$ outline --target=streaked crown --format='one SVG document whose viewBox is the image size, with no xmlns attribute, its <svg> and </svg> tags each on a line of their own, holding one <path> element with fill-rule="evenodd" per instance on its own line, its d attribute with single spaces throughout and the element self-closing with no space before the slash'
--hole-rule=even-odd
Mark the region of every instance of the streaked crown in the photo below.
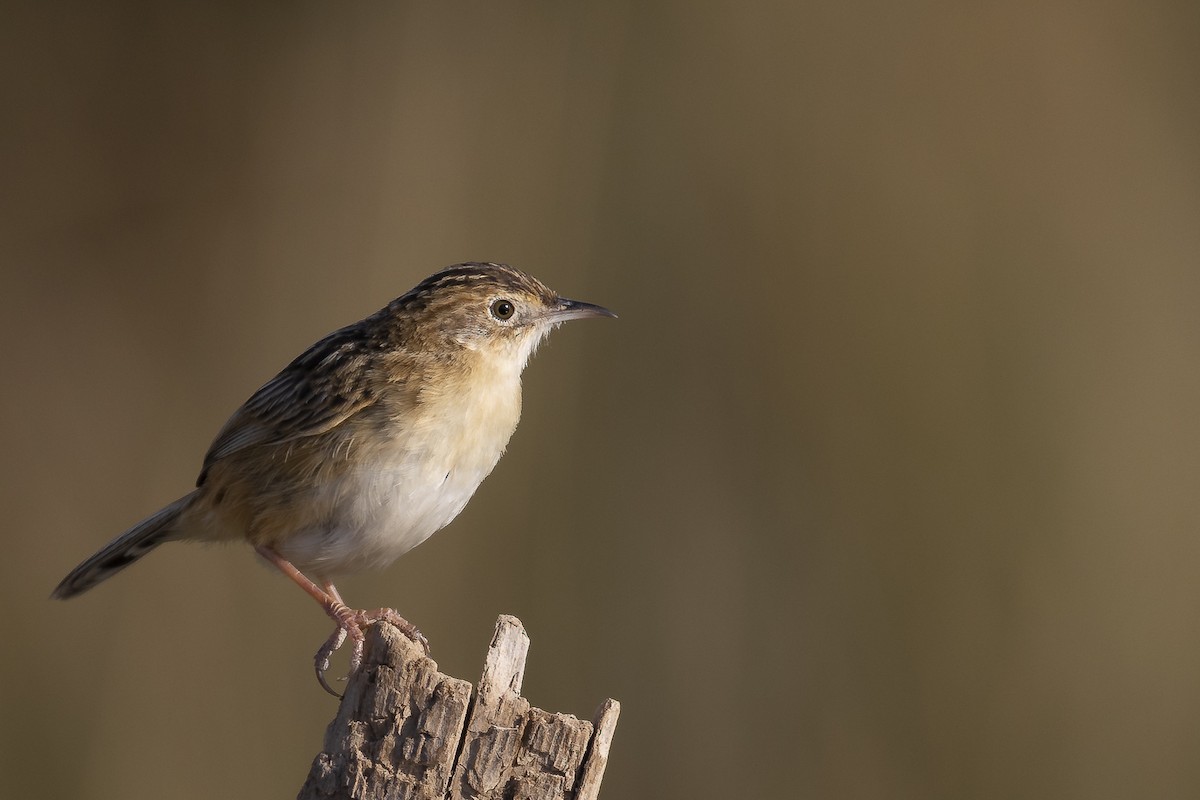
<svg viewBox="0 0 1200 800">
<path fill-rule="evenodd" d="M 505 264 L 470 262 L 451 266 L 430 276 L 388 306 L 385 312 L 397 320 L 403 320 L 415 326 L 411 333 L 420 338 L 438 340 L 476 350 L 486 347 L 512 349 L 522 365 L 544 336 L 561 322 L 578 318 L 615 315 L 599 306 L 566 299 L 532 276 Z"/>
</svg>

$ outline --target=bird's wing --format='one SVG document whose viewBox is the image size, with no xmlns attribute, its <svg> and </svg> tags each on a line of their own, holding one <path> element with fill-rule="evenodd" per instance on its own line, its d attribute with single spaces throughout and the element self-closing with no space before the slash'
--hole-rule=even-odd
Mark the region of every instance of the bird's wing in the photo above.
<svg viewBox="0 0 1200 800">
<path fill-rule="evenodd" d="M 379 350 L 364 337 L 356 324 L 335 332 L 316 343 L 250 397 L 231 417 L 216 437 L 205 458 L 198 484 L 202 483 L 211 464 L 249 447 L 284 443 L 326 432 L 375 401 L 377 396 L 371 362 L 378 358 Z"/>
</svg>

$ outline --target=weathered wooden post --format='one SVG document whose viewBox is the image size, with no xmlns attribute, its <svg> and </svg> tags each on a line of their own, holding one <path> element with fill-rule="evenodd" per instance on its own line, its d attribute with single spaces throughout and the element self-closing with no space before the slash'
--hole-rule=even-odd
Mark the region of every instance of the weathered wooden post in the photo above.
<svg viewBox="0 0 1200 800">
<path fill-rule="evenodd" d="M 614 699 L 603 701 L 591 722 L 534 708 L 520 694 L 529 640 L 519 620 L 511 616 L 499 617 L 477 690 L 469 682 L 442 674 L 422 650 L 389 624 L 377 624 L 368 631 L 363 667 L 349 680 L 337 714 L 327 730 L 323 750 L 315 759 L 298 800 L 496 800 L 515 798 L 534 800 L 594 800 L 598 795 L 620 706 Z"/>
</svg>

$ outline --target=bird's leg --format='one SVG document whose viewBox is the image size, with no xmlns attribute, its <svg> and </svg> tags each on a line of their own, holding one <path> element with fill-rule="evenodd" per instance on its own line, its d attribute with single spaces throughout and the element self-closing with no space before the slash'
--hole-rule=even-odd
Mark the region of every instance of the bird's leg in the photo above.
<svg viewBox="0 0 1200 800">
<path fill-rule="evenodd" d="M 362 626 L 355 617 L 362 612 L 355 612 L 346 606 L 332 584 L 327 584 L 328 589 L 322 589 L 293 565 L 269 547 L 257 546 L 256 551 L 315 599 L 338 625 L 334 632 L 318 651 L 314 659 L 314 666 L 318 682 L 330 695 L 341 696 L 326 683 L 325 674 L 329 667 L 329 658 L 344 642 L 348 634 L 351 638 L 360 664 L 364 637 Z M 356 661 L 352 656 L 351 673 L 358 667 Z"/>
<path fill-rule="evenodd" d="M 270 547 L 258 546 L 256 551 L 314 598 L 337 624 L 337 628 L 318 651 L 314 659 L 314 665 L 318 682 L 326 691 L 335 696 L 342 696 L 329 686 L 325 678 L 325 673 L 328 669 L 330 656 L 343 645 L 348 635 L 352 641 L 352 650 L 350 663 L 350 675 L 361 666 L 365 639 L 364 628 L 381 620 L 385 621 L 395 626 L 411 640 L 422 646 L 427 656 L 429 652 L 428 642 L 415 626 L 403 618 L 394 609 L 377 609 L 373 611 L 353 610 L 346 605 L 332 582 L 325 581 L 320 587 Z"/>
<path fill-rule="evenodd" d="M 340 594 L 332 582 L 326 581 L 321 585 L 326 594 L 338 603 L 345 605 L 344 601 Z"/>
</svg>

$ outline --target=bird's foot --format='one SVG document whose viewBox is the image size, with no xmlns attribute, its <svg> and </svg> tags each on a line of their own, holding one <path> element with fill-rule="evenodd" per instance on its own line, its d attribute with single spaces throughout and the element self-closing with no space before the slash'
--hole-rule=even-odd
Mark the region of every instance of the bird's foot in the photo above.
<svg viewBox="0 0 1200 800">
<path fill-rule="evenodd" d="M 384 621 L 394 626 L 415 643 L 422 647 L 427 656 L 430 651 L 428 641 L 413 624 L 402 617 L 393 609 L 384 608 L 368 611 L 351 609 L 340 602 L 336 602 L 327 607 L 327 612 L 337 623 L 337 628 L 318 651 L 314 659 L 315 670 L 318 682 L 329 693 L 340 698 L 341 694 L 332 689 L 324 676 L 330 665 L 330 658 L 350 637 L 352 644 L 349 669 L 349 675 L 353 675 L 361 666 L 365 642 L 365 628 L 379 621 Z"/>
</svg>

